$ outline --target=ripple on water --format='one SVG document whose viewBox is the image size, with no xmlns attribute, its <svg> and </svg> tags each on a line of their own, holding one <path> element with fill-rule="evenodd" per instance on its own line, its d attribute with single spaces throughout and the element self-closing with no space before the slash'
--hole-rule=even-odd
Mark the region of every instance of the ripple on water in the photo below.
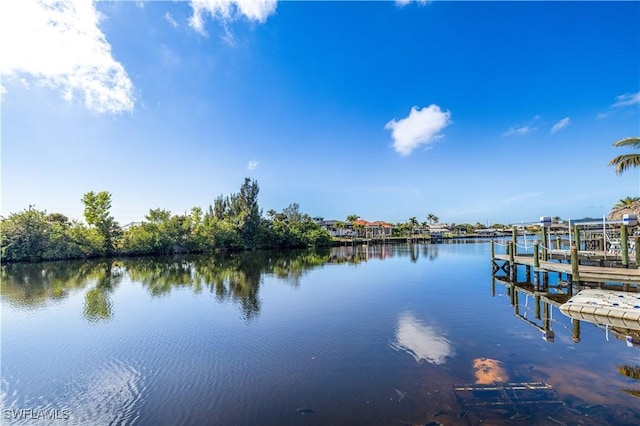
<svg viewBox="0 0 640 426">
<path fill-rule="evenodd" d="M 135 424 L 140 416 L 140 406 L 146 393 L 145 377 L 141 370 L 132 365 L 118 360 L 114 360 L 103 364 L 85 373 L 80 373 L 72 378 L 64 387 L 60 397 L 50 396 L 43 396 L 32 398 L 22 397 L 15 391 L 11 392 L 4 382 L 1 397 L 3 410 L 20 410 L 29 409 L 36 413 L 51 413 L 54 409 L 61 413 L 65 411 L 69 413 L 68 419 L 59 420 L 59 424 L 72 425 L 86 425 L 90 424 L 111 425 L 128 425 Z M 35 418 L 31 415 L 26 418 L 4 419 L 8 424 L 25 425 L 47 425 L 52 424 L 52 420 Z"/>
</svg>

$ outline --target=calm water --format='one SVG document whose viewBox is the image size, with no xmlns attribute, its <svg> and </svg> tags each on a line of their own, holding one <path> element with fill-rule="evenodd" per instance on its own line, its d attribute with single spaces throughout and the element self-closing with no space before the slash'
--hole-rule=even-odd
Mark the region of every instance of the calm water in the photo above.
<svg viewBox="0 0 640 426">
<path fill-rule="evenodd" d="M 190 257 L 150 258 L 87 262 L 63 262 L 2 266 L 2 331 L 1 376 L 2 424 L 138 424 L 142 425 L 215 424 L 480 424 L 640 424 L 640 382 L 618 372 L 621 367 L 640 368 L 640 351 L 632 335 L 626 343 L 626 333 L 582 322 L 578 329 L 555 306 L 542 303 L 537 311 L 533 297 L 517 292 L 515 309 L 508 286 L 492 280 L 488 243 L 407 246 L 393 245 L 313 251 L 266 252 Z M 537 383 L 541 389 L 523 392 L 516 389 L 520 383 Z M 33 419 L 45 415 L 62 417 L 57 420 Z M 497 379 L 500 387 L 484 385 Z"/>
</svg>

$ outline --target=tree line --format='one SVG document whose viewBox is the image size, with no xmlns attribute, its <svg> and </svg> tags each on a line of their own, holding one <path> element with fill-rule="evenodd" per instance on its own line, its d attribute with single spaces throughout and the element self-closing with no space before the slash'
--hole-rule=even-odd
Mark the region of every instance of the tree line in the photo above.
<svg viewBox="0 0 640 426">
<path fill-rule="evenodd" d="M 331 236 L 306 214 L 300 212 L 298 204 L 292 203 L 280 213 L 270 210 L 269 217 L 263 217 L 258 204 L 259 185 L 247 177 L 238 192 L 227 196 L 218 196 L 206 211 L 199 207 L 193 207 L 188 214 L 173 214 L 168 210 L 159 208 L 150 210 L 143 222 L 122 228 L 111 215 L 111 193 L 90 191 L 82 196 L 85 222 L 72 220 L 60 213 L 51 213 L 31 207 L 0 220 L 1 254 L 3 262 L 91 258 L 96 257 L 168 254 L 179 252 L 199 253 L 220 250 L 241 250 L 265 248 L 300 248 L 312 246 L 327 246 L 331 244 Z"/>
</svg>

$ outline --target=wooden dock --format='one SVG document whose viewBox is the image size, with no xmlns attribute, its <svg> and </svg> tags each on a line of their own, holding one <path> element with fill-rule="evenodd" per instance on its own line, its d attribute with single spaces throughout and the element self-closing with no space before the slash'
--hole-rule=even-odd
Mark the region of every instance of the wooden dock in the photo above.
<svg viewBox="0 0 640 426">
<path fill-rule="evenodd" d="M 600 282 L 614 282 L 632 284 L 636 284 L 640 283 L 640 270 L 627 268 L 592 266 L 578 265 L 579 277 L 579 281 Z M 570 263 L 563 263 L 555 261 L 548 261 L 540 260 L 537 269 L 541 272 L 553 272 L 562 274 L 573 275 L 573 265 Z M 530 267 L 535 267 L 534 256 L 521 256 L 517 255 L 512 257 L 515 265 L 522 265 Z M 510 255 L 494 255 L 493 261 L 500 261 L 510 263 Z"/>
</svg>

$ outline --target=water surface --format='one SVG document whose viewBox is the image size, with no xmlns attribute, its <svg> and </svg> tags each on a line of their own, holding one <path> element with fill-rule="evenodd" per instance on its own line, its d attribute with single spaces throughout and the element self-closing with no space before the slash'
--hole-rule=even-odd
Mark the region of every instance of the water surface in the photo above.
<svg viewBox="0 0 640 426">
<path fill-rule="evenodd" d="M 193 256 L 31 264 L 2 266 L 2 424 L 405 424 L 548 424 L 640 424 L 640 382 L 620 372 L 640 367 L 637 335 L 582 322 L 577 327 L 552 304 L 537 304 L 533 297 L 492 279 L 489 243 L 392 245 L 341 247 L 323 251 L 260 252 Z M 63 413 L 59 420 L 34 419 L 33 413 Z M 540 388 L 523 392 L 509 388 L 522 383 L 539 384 Z"/>
</svg>

